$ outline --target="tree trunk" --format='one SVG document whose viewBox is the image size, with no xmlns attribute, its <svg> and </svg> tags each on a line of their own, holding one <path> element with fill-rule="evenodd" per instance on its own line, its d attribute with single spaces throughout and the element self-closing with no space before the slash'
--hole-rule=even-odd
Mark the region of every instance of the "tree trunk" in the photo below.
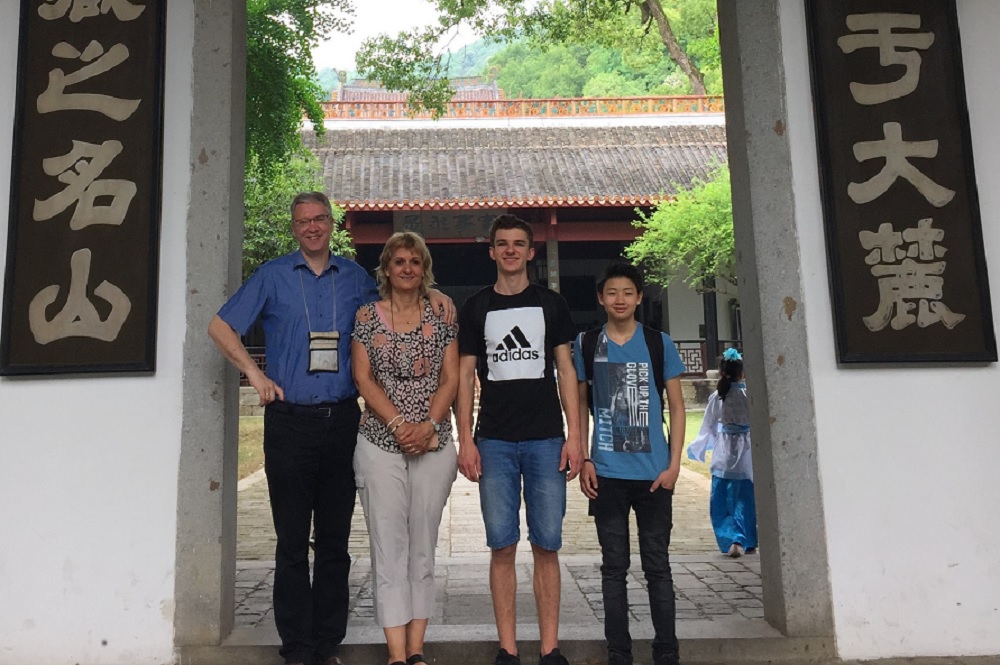
<svg viewBox="0 0 1000 665">
<path fill-rule="evenodd" d="M 662 8 L 661 0 L 645 0 L 640 3 L 643 14 L 656 22 L 657 29 L 662 41 L 667 48 L 670 57 L 684 73 L 688 78 L 692 89 L 692 93 L 696 95 L 705 95 L 706 91 L 702 74 L 680 46 L 673 32 L 668 19 Z"/>
<path fill-rule="evenodd" d="M 704 319 L 705 341 L 706 355 L 704 359 L 705 370 L 717 368 L 717 360 L 719 353 L 719 337 L 717 303 L 714 280 L 706 280 L 714 290 L 705 291 L 702 295 Z"/>
</svg>

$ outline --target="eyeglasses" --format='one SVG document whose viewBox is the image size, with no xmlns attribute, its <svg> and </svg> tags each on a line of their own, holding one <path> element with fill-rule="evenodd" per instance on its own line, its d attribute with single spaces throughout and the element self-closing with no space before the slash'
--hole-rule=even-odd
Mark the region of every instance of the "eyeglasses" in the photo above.
<svg viewBox="0 0 1000 665">
<path fill-rule="evenodd" d="M 324 225 L 330 222 L 332 218 L 330 214 L 323 214 L 312 217 L 294 220 L 293 223 L 296 228 L 305 228 L 314 223 Z"/>
</svg>

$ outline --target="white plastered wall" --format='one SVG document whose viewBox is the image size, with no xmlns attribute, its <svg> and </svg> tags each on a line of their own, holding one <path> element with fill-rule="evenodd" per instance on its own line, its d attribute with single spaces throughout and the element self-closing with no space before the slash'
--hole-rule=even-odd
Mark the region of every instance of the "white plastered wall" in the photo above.
<svg viewBox="0 0 1000 665">
<path fill-rule="evenodd" d="M 704 297 L 687 284 L 677 279 L 667 289 L 667 300 L 669 308 L 670 334 L 674 340 L 700 340 L 700 327 L 704 322 Z M 731 335 L 731 321 L 729 299 L 739 298 L 736 288 L 719 280 L 720 291 L 716 294 L 718 332 L 720 339 L 729 339 Z"/>
<path fill-rule="evenodd" d="M 188 193 L 192 10 L 189 2 L 169 2 L 163 186 L 157 366 L 156 375 L 0 380 L 0 664 L 15 665 L 43 663 L 159 665 L 172 662 L 178 465 L 181 431 L 182 366 L 181 355 L 185 324 L 185 233 Z M 0 64 L 0 192 L 0 277 L 6 262 L 11 154 L 20 1 L 0 0 Z"/>
<path fill-rule="evenodd" d="M 1000 371 L 996 364 L 985 367 L 908 369 L 839 369 L 835 362 L 832 313 L 827 274 L 802 0 L 782 2 L 783 59 L 787 78 L 788 125 L 793 159 L 794 184 L 819 443 L 819 464 L 825 514 L 837 649 L 840 657 L 868 659 L 895 656 L 1000 654 L 1000 529 L 996 528 L 1000 505 L 992 454 L 999 439 L 994 422 Z M 1000 27 L 1000 4 L 992 0 L 957 0 L 975 158 L 995 320 L 1000 309 L 1000 134 L 995 119 L 1000 103 L 1000 89 L 996 85 L 996 37 Z"/>
</svg>

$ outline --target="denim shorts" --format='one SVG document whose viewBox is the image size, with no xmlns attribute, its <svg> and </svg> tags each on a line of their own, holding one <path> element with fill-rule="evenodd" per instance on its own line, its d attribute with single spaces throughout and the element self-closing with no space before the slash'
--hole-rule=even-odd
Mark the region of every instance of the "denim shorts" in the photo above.
<svg viewBox="0 0 1000 665">
<path fill-rule="evenodd" d="M 482 438 L 477 443 L 481 459 L 482 471 L 479 484 L 481 506 L 487 535 L 487 545 L 492 549 L 502 549 L 520 540 L 519 514 L 522 491 L 522 477 L 529 542 L 545 550 L 558 551 L 561 547 L 562 523 L 566 508 L 566 472 L 559 470 L 564 438 L 539 439 L 516 442 Z"/>
</svg>

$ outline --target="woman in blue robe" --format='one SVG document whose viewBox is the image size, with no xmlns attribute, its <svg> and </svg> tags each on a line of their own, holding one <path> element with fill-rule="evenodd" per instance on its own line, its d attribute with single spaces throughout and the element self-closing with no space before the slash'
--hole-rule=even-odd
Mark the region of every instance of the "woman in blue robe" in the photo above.
<svg viewBox="0 0 1000 665">
<path fill-rule="evenodd" d="M 749 405 L 744 378 L 742 357 L 736 349 L 727 349 L 723 356 L 717 390 L 710 396 L 701 428 L 697 437 L 688 448 L 688 458 L 704 462 L 708 451 L 712 452 L 710 467 L 712 482 L 710 498 L 710 515 L 717 542 L 721 552 L 735 558 L 757 548 L 758 542 L 751 457 Z"/>
</svg>

